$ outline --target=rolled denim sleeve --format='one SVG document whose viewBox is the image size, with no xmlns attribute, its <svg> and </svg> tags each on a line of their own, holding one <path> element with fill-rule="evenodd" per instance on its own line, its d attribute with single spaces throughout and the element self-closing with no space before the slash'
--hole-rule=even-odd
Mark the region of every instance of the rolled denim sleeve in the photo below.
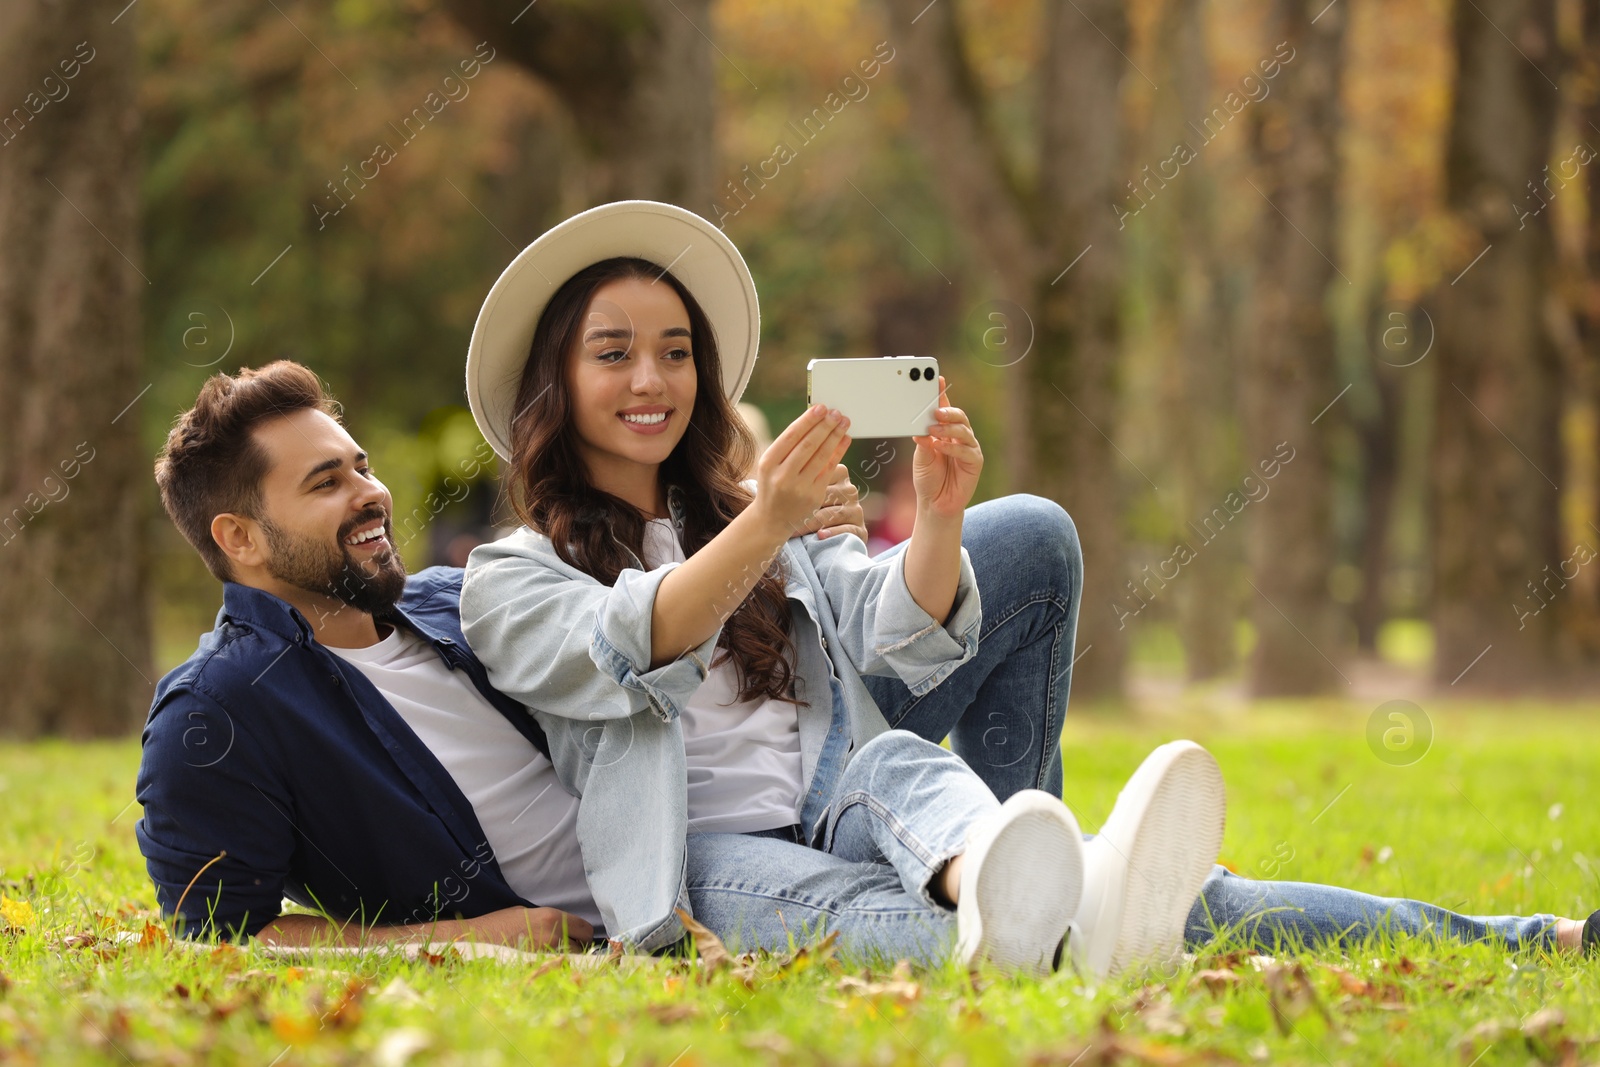
<svg viewBox="0 0 1600 1067">
<path fill-rule="evenodd" d="M 903 551 L 878 561 L 869 557 L 862 541 L 853 535 L 838 535 L 821 541 L 813 534 L 800 538 L 834 612 L 843 650 L 859 673 L 899 677 L 918 697 L 930 690 L 976 653 L 982 618 L 980 594 L 967 551 L 961 548 L 958 586 L 949 618 L 941 624 L 916 603 L 905 580 Z"/>
<path fill-rule="evenodd" d="M 650 670 L 653 602 L 662 580 L 679 564 L 671 563 L 649 571 L 625 569 L 610 588 L 545 551 L 531 532 L 525 531 L 471 552 L 460 596 L 463 632 L 496 689 L 545 714 L 580 720 L 606 720 L 630 717 L 648 711 L 664 721 L 673 721 L 705 678 L 720 630 L 664 665 Z"/>
</svg>

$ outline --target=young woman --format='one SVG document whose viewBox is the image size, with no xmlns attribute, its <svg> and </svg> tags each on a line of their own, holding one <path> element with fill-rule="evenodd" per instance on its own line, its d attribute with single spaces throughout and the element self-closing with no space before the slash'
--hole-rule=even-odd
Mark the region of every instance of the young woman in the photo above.
<svg viewBox="0 0 1600 1067">
<path fill-rule="evenodd" d="M 578 828 L 591 888 L 611 937 L 648 952 L 682 936 L 672 909 L 687 906 L 685 847 L 727 848 L 726 835 L 746 835 L 752 853 L 770 854 L 769 838 L 848 862 L 892 867 L 902 892 L 889 909 L 920 912 L 928 928 L 948 929 L 952 909 L 959 955 L 1038 973 L 1055 961 L 1070 923 L 1080 924 L 1069 949 L 1096 974 L 1177 950 L 1186 917 L 1220 845 L 1223 795 L 1214 760 L 1190 742 L 1162 747 L 1130 782 L 1088 878 L 1077 824 L 1057 798 L 1025 789 L 1002 805 L 957 757 L 912 735 L 888 730 L 861 677 L 891 675 L 924 694 L 974 655 L 982 611 L 960 527 L 984 460 L 969 420 L 944 391 L 915 447 L 916 526 L 904 551 L 873 562 L 858 538 L 800 535 L 850 441 L 839 413 L 808 408 L 759 456 L 746 483 L 753 443 L 732 409 L 755 354 L 754 290 L 739 254 L 715 228 L 680 208 L 636 202 L 595 209 L 558 227 L 517 258 L 485 302 L 469 355 L 468 392 L 485 437 L 510 461 L 512 500 L 525 528 L 472 554 L 462 594 L 463 630 L 496 687 L 529 705 L 546 729 L 563 783 L 582 798 Z M 749 935 L 765 917 L 743 914 L 726 923 Z"/>
</svg>

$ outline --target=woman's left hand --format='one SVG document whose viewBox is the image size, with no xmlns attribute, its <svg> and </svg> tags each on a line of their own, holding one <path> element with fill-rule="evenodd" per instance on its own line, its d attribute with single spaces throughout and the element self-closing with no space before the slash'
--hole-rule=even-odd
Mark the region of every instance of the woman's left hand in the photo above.
<svg viewBox="0 0 1600 1067">
<path fill-rule="evenodd" d="M 860 503 L 859 492 L 850 477 L 848 467 L 837 463 L 833 478 L 828 486 L 823 503 L 807 523 L 796 531 L 796 536 L 817 532 L 818 540 L 853 532 L 865 543 L 868 539 L 868 532 L 865 526 L 864 510 Z"/>
<path fill-rule="evenodd" d="M 983 454 L 968 417 L 961 409 L 949 406 L 945 378 L 941 375 L 939 379 L 939 406 L 933 413 L 935 422 L 929 426 L 931 434 L 912 437 L 916 445 L 913 462 L 913 480 L 919 509 L 944 518 L 959 518 L 974 494 L 983 465 Z"/>
</svg>

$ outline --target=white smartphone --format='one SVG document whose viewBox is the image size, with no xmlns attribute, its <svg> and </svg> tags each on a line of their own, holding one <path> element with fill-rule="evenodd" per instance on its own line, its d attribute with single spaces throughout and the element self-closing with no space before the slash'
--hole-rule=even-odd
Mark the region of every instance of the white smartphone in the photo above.
<svg viewBox="0 0 1600 1067">
<path fill-rule="evenodd" d="M 898 356 L 867 358 L 813 359 L 807 363 L 808 405 L 819 403 L 840 411 L 851 420 L 847 432 L 852 439 L 922 436 L 935 420 L 933 413 L 938 406 L 938 361 L 930 357 Z"/>
</svg>

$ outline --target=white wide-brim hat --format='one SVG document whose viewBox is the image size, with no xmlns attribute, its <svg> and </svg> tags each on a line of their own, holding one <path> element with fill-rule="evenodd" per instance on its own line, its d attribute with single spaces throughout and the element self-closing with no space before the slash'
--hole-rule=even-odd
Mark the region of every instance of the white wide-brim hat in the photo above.
<svg viewBox="0 0 1600 1067">
<path fill-rule="evenodd" d="M 723 390 L 731 402 L 738 402 L 753 370 L 759 339 L 759 311 L 754 281 L 740 252 L 716 225 L 685 209 L 656 201 L 634 200 L 610 203 L 576 214 L 543 234 L 516 257 L 495 282 L 478 315 L 470 343 L 466 367 L 466 391 L 470 409 L 483 436 L 502 460 L 511 460 L 511 430 L 516 396 L 538 321 L 552 296 L 575 273 L 599 261 L 617 257 L 635 257 L 660 265 L 682 282 L 704 311 L 715 335 L 720 359 Z"/>
</svg>

